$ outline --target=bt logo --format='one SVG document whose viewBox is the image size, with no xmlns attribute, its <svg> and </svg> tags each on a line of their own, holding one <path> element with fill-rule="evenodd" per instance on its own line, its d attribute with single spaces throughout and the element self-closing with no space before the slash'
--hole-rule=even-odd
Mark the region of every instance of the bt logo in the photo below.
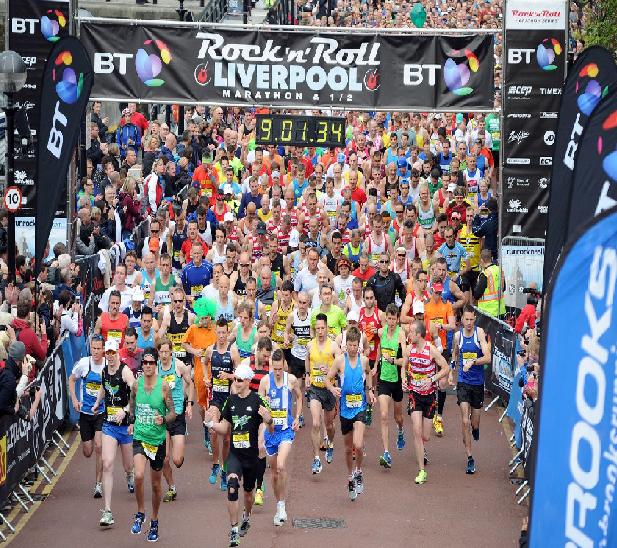
<svg viewBox="0 0 617 548">
<path fill-rule="evenodd" d="M 61 100 L 68 104 L 72 104 L 77 101 L 81 93 L 83 86 L 83 80 L 84 76 L 81 72 L 78 77 L 74 70 L 71 66 L 72 62 L 72 54 L 68 51 L 64 51 L 59 53 L 54 62 L 54 67 L 52 71 L 52 78 L 55 84 L 56 93 Z"/>
<path fill-rule="evenodd" d="M 41 32 L 47 41 L 54 42 L 59 41 L 60 37 L 58 35 L 60 29 L 65 27 L 67 23 L 66 18 L 62 12 L 58 10 L 48 10 L 46 15 L 42 16 L 40 22 L 41 28 Z"/>
<path fill-rule="evenodd" d="M 610 151 L 608 154 L 603 150 L 607 136 L 599 135 L 597 143 L 597 149 L 599 154 L 602 155 L 606 154 L 602 161 L 602 166 L 606 174 L 611 178 L 613 182 L 617 181 L 617 150 Z M 602 124 L 602 129 L 605 131 L 613 131 L 617 130 L 617 110 L 615 110 L 606 118 Z"/>
<path fill-rule="evenodd" d="M 475 73 L 480 69 L 479 61 L 476 55 L 467 48 L 464 52 L 466 60 L 458 65 L 454 59 L 450 58 L 444 63 L 444 78 L 446 85 L 451 92 L 458 96 L 465 96 L 473 93 L 473 88 L 467 86 L 471 75 L 470 71 Z M 454 54 L 459 53 L 455 51 Z"/>
<path fill-rule="evenodd" d="M 545 38 L 538 46 L 536 52 L 537 63 L 540 68 L 545 71 L 555 71 L 558 67 L 555 63 L 556 56 L 562 55 L 562 47 L 559 41 L 553 38 Z"/>
</svg>

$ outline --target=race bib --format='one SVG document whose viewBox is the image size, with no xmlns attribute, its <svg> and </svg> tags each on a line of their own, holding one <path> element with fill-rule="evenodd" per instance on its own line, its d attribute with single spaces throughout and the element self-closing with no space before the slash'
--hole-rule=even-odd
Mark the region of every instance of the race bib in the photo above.
<svg viewBox="0 0 617 548">
<path fill-rule="evenodd" d="M 89 396 L 93 397 L 97 397 L 99 390 L 101 386 L 101 383 L 93 382 L 87 382 L 85 386 L 86 392 Z"/>
<path fill-rule="evenodd" d="M 360 394 L 346 394 L 345 397 L 346 406 L 349 408 L 357 408 L 361 407 L 362 403 L 362 395 Z"/>
<path fill-rule="evenodd" d="M 150 444 L 143 442 L 141 442 L 142 447 L 146 456 L 151 460 L 155 460 L 158 450 L 158 446 Z"/>
<path fill-rule="evenodd" d="M 106 408 L 108 419 L 114 419 L 121 413 L 122 409 L 121 407 L 117 407 L 109 406 Z"/>
<path fill-rule="evenodd" d="M 163 380 L 168 384 L 171 390 L 175 389 L 176 375 L 174 374 L 163 375 Z"/>
<path fill-rule="evenodd" d="M 120 341 L 122 338 L 123 333 L 119 330 L 109 330 L 107 334 L 107 340 L 111 339 Z"/>
<path fill-rule="evenodd" d="M 431 324 L 438 326 L 442 326 L 443 324 L 443 319 L 441 318 L 434 318 L 431 320 Z"/>
<path fill-rule="evenodd" d="M 462 355 L 463 359 L 466 360 L 472 360 L 477 358 L 477 352 L 464 352 Z"/>
<path fill-rule="evenodd" d="M 250 448 L 250 441 L 248 432 L 237 432 L 239 433 L 234 433 L 232 438 L 233 446 L 238 449 L 246 449 Z"/>
<path fill-rule="evenodd" d="M 272 409 L 271 414 L 273 420 L 273 424 L 277 426 L 284 426 L 287 418 L 287 411 L 285 410 L 273 410 Z"/>
<path fill-rule="evenodd" d="M 215 392 L 228 392 L 229 390 L 229 380 L 225 379 L 213 378 L 212 385 L 212 390 Z"/>
<path fill-rule="evenodd" d="M 311 376 L 312 378 L 311 383 L 313 386 L 320 387 L 325 387 L 325 376 L 320 368 L 313 368 L 312 371 Z"/>
<path fill-rule="evenodd" d="M 201 293 L 204 287 L 203 285 L 196 285 L 191 287 L 191 296 L 199 296 Z"/>
</svg>

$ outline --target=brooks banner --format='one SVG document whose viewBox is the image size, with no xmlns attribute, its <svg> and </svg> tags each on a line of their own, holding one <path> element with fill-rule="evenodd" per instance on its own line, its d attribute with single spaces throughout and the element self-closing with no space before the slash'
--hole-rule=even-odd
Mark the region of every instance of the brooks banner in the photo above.
<svg viewBox="0 0 617 548">
<path fill-rule="evenodd" d="M 18 213 L 19 216 L 34 216 L 36 204 L 35 182 L 37 177 L 36 170 L 36 150 L 39 131 L 38 125 L 40 116 L 41 82 L 44 66 L 52 47 L 60 38 L 69 34 L 69 0 L 7 0 L 7 28 L 8 48 L 21 55 L 27 67 L 27 77 L 25 85 L 14 97 L 17 104 L 22 110 L 16 121 L 17 125 L 22 124 L 21 134 L 28 131 L 27 123 L 31 132 L 31 143 L 28 147 L 16 146 L 15 153 L 15 183 L 21 190 L 25 201 Z M 66 200 L 61 200 L 56 206 L 59 212 L 65 212 Z"/>
<path fill-rule="evenodd" d="M 35 261 L 38 269 L 43 258 L 44 251 L 53 223 L 55 210 L 49 204 L 56 204 L 64 188 L 69 164 L 78 138 L 80 124 L 84 116 L 93 80 L 92 68 L 86 52 L 79 40 L 73 37 L 65 37 L 56 43 L 45 66 L 42 82 L 42 94 L 40 124 L 38 147 L 38 166 L 35 240 Z"/>
<path fill-rule="evenodd" d="M 530 529 L 530 547 L 560 546 L 617 547 L 617 498 L 615 494 L 617 479 L 617 372 L 615 365 L 615 342 L 617 338 L 617 309 L 615 302 L 617 287 L 617 207 L 599 216 L 585 227 L 587 231 L 567 245 L 559 261 L 549 289 L 543 324 L 543 347 L 540 360 L 541 368 L 539 406 L 534 439 L 535 451 Z"/>
<path fill-rule="evenodd" d="M 81 21 L 80 38 L 91 58 L 95 74 L 93 99 L 112 100 L 136 99 L 153 102 L 182 102 L 221 105 L 264 105 L 300 108 L 330 107 L 376 109 L 493 109 L 494 77 L 493 39 L 492 35 L 437 36 L 402 34 L 380 35 L 365 31 L 317 34 L 311 30 L 287 31 L 230 29 L 215 27 L 149 22 L 139 25 L 90 19 Z"/>
<path fill-rule="evenodd" d="M 544 269 L 544 282 L 541 287 L 546 288 L 551 275 L 568 236 L 568 218 L 572 189 L 575 184 L 574 175 L 582 134 L 592 113 L 598 104 L 617 84 L 617 67 L 610 52 L 600 47 L 590 47 L 580 54 L 570 71 L 564 87 L 559 114 L 558 130 L 556 136 L 550 190 Z"/>
<path fill-rule="evenodd" d="M 510 0 L 506 2 L 504 87 L 503 97 L 503 125 L 501 151 L 503 158 L 503 200 L 501 237 L 514 236 L 533 238 L 545 238 L 548 205 L 548 192 L 560 101 L 566 66 L 566 35 L 568 11 L 566 2 L 562 0 L 542 0 L 536 1 Z"/>
</svg>

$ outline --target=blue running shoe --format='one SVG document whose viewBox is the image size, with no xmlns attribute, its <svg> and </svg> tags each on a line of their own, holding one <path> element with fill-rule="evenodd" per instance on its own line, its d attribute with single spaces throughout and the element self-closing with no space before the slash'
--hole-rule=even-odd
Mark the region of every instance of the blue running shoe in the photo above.
<svg viewBox="0 0 617 548">
<path fill-rule="evenodd" d="M 147 541 L 150 542 L 156 542 L 159 540 L 158 527 L 158 520 L 151 520 L 151 523 L 149 532 L 147 537 Z"/>
<path fill-rule="evenodd" d="M 402 451 L 406 445 L 405 434 L 403 429 L 399 429 L 401 430 L 398 430 L 397 443 L 397 450 Z"/>
<path fill-rule="evenodd" d="M 221 491 L 227 491 L 228 486 L 227 481 L 227 475 L 225 471 L 221 469 L 221 482 L 220 487 Z"/>
<path fill-rule="evenodd" d="M 329 465 L 333 460 L 333 456 L 334 448 L 332 443 L 329 443 L 326 449 L 326 461 Z"/>
<path fill-rule="evenodd" d="M 131 533 L 134 535 L 137 535 L 141 533 L 143 523 L 145 519 L 145 514 L 141 512 L 137 512 L 135 516 L 133 525 L 131 529 Z"/>
<path fill-rule="evenodd" d="M 305 424 L 304 418 L 301 414 L 298 420 L 299 424 L 299 428 L 303 428 Z"/>
<path fill-rule="evenodd" d="M 211 473 L 208 480 L 211 485 L 214 485 L 217 481 L 218 476 L 220 471 L 220 465 L 218 464 L 213 464 Z"/>
<path fill-rule="evenodd" d="M 321 462 L 319 458 L 315 458 L 312 464 L 312 473 L 315 474 L 319 474 L 322 470 L 322 466 Z"/>
<path fill-rule="evenodd" d="M 388 469 L 392 467 L 392 460 L 390 455 L 388 451 L 387 452 L 386 450 L 380 458 L 380 465 L 383 466 Z"/>
</svg>

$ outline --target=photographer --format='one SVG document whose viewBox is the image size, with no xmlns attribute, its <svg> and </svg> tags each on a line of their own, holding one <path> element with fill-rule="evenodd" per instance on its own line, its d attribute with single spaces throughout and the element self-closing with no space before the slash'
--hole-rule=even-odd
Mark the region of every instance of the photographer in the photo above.
<svg viewBox="0 0 617 548">
<path fill-rule="evenodd" d="M 16 341 L 10 344 L 8 351 L 8 358 L 4 368 L 0 370 L 0 416 L 15 414 L 19 408 L 18 403 L 24 392 L 27 385 L 31 367 L 30 362 L 25 359 L 26 353 L 25 345 L 22 342 Z"/>
</svg>

